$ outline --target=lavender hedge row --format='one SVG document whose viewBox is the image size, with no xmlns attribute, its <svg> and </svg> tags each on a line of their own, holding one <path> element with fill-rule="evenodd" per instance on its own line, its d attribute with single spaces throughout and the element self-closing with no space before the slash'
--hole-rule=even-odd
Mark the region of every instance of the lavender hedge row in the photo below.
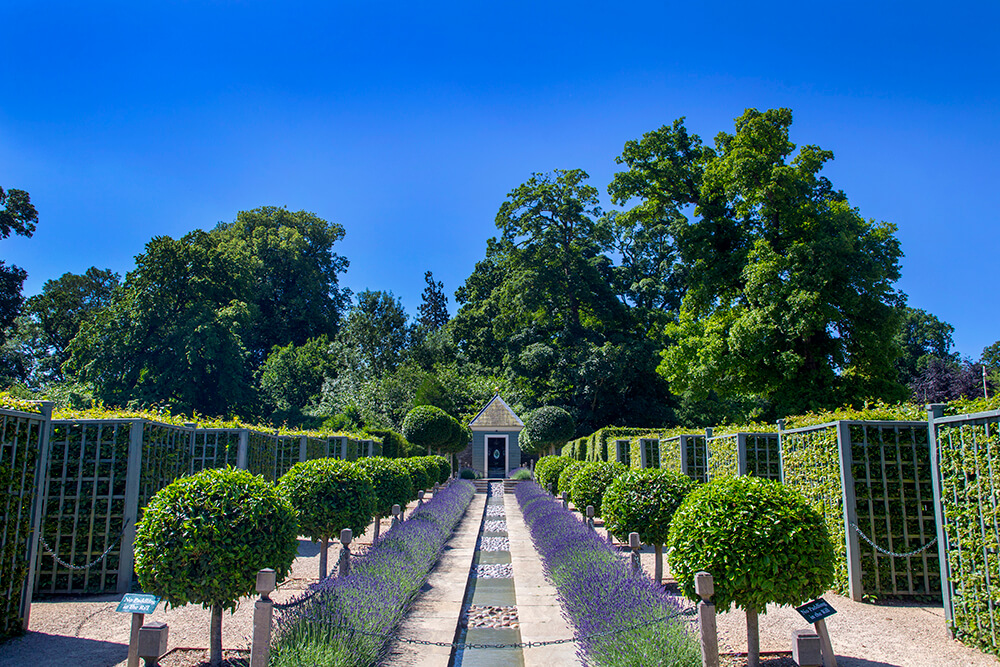
<svg viewBox="0 0 1000 667">
<path fill-rule="evenodd" d="M 637 625 L 676 613 L 680 608 L 677 601 L 643 573 L 633 574 L 629 563 L 619 555 L 609 541 L 589 529 L 571 512 L 562 509 L 537 483 L 520 483 L 515 493 L 533 540 L 543 560 L 543 567 L 555 586 L 564 610 L 574 625 L 579 657 L 586 665 L 611 667 L 669 665 L 675 667 L 695 667 L 701 664 L 700 651 L 694 637 L 680 619 L 652 624 L 640 629 L 598 637 L 592 635 Z"/>
<path fill-rule="evenodd" d="M 437 494 L 400 525 L 389 530 L 364 556 L 352 565 L 351 573 L 345 578 L 330 577 L 313 586 L 302 598 L 316 592 L 310 600 L 279 615 L 272 649 L 270 665 L 281 667 L 343 667 L 366 666 L 376 662 L 388 644 L 386 637 L 397 627 L 409 603 L 423 583 L 455 526 L 463 516 L 475 492 L 474 484 L 460 479 Z"/>
</svg>

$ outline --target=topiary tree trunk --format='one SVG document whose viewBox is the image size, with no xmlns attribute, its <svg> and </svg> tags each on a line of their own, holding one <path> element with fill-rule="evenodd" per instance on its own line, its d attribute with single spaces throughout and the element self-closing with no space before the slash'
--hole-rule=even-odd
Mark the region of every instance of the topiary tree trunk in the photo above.
<svg viewBox="0 0 1000 667">
<path fill-rule="evenodd" d="M 380 523 L 382 518 L 380 514 L 376 514 L 374 517 L 372 544 L 373 545 L 378 541 L 380 533 Z"/>
<path fill-rule="evenodd" d="M 211 608 L 210 633 L 210 663 L 211 667 L 220 667 L 222 660 L 222 617 L 223 607 L 219 604 L 213 604 Z"/>
<path fill-rule="evenodd" d="M 655 556 L 654 573 L 654 577 L 657 584 L 662 584 L 663 576 L 663 544 L 655 544 L 654 547 Z"/>
<path fill-rule="evenodd" d="M 759 639 L 758 613 L 756 609 L 751 608 L 747 608 L 746 612 L 747 626 L 747 667 L 758 667 L 760 650 Z"/>
</svg>

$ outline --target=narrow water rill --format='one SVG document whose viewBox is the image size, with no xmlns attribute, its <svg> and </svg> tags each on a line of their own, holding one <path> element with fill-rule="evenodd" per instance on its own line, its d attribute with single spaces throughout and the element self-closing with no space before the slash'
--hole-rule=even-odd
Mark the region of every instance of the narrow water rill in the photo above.
<svg viewBox="0 0 1000 667">
<path fill-rule="evenodd" d="M 491 482 L 489 486 L 487 499 L 462 608 L 456 644 L 449 664 L 455 667 L 524 666 L 524 657 L 521 647 L 499 648 L 476 648 L 472 645 L 518 645 L 521 641 L 504 500 L 504 482 Z"/>
</svg>

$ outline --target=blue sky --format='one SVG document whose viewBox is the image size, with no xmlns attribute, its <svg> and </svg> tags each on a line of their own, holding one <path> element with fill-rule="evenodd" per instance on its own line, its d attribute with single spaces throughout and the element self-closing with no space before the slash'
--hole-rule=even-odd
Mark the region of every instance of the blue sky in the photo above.
<svg viewBox="0 0 1000 667">
<path fill-rule="evenodd" d="M 926 309 L 954 325 L 958 351 L 977 358 L 984 346 L 1000 339 L 1000 313 L 996 299 L 998 252 L 996 193 L 1000 175 L 1000 4 L 993 2 L 770 2 L 571 2 L 443 3 L 359 2 L 48 2 L 5 0 L 1 3 L 0 186 L 28 190 L 41 218 L 34 238 L 2 241 L 0 257 L 29 271 L 26 293 L 36 293 L 45 280 L 95 265 L 126 273 L 151 236 L 174 236 L 234 219 L 238 211 L 271 204 L 307 210 L 344 225 L 348 235 L 337 250 L 351 261 L 344 285 L 394 291 L 413 315 L 419 303 L 424 270 L 432 270 L 451 296 L 481 258 L 503 196 L 535 172 L 582 167 L 604 193 L 624 142 L 685 115 L 690 129 L 710 140 L 746 108 L 790 107 L 794 113 L 793 140 L 833 150 L 837 158 L 825 171 L 864 216 L 896 223 L 904 252 L 902 288 L 912 306 Z"/>
</svg>

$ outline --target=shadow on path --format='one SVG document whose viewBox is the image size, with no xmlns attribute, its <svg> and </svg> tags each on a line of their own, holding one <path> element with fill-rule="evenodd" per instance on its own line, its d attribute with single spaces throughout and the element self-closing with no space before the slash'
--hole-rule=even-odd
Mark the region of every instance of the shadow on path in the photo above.
<svg viewBox="0 0 1000 667">
<path fill-rule="evenodd" d="M 25 635 L 6 642 L 0 646 L 0 667 L 23 667 L 27 665 L 34 667 L 62 667 L 69 664 L 79 667 L 109 667 L 127 659 L 128 649 L 125 644 L 28 631 Z"/>
</svg>

